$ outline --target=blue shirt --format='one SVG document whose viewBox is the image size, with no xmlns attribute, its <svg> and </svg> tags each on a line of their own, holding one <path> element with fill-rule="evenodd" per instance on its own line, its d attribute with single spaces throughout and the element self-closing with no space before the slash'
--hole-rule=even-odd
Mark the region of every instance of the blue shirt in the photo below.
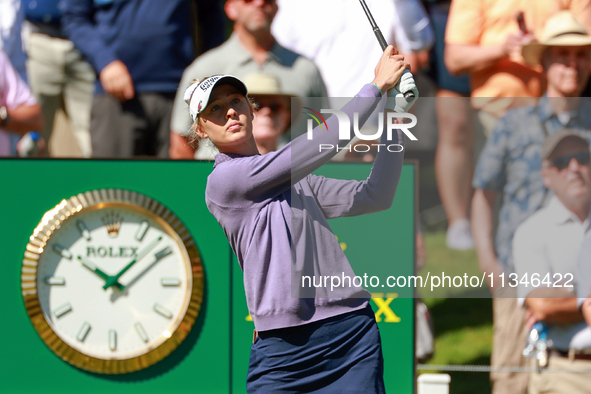
<svg viewBox="0 0 591 394">
<path fill-rule="evenodd" d="M 551 135 L 564 128 L 578 129 L 591 142 L 591 103 L 587 98 L 582 99 L 578 110 L 561 116 L 568 118 L 560 120 L 550 103 L 551 98 L 543 96 L 536 106 L 525 106 L 511 110 L 500 120 L 487 142 L 478 162 L 473 181 L 473 187 L 487 191 L 495 191 L 500 193 L 502 198 L 495 244 L 497 257 L 507 273 L 513 273 L 512 242 L 513 236 L 518 226 L 536 211 L 547 204 L 552 193 L 545 188 L 540 171 L 542 162 L 541 149 L 547 135 Z"/>
<path fill-rule="evenodd" d="M 193 43 L 191 28 L 191 0 L 66 0 L 65 7 L 61 21 L 64 32 L 95 70 L 98 75 L 105 66 L 115 60 L 120 60 L 126 65 L 132 78 L 136 93 L 153 92 L 176 92 L 184 70 L 194 58 Z M 207 42 L 223 28 L 223 23 L 217 19 L 217 14 L 210 14 L 208 18 L 219 23 L 215 26 L 203 25 L 204 29 L 203 41 Z M 198 5 L 203 5 L 205 9 L 217 9 L 219 3 L 204 0 L 200 0 Z M 95 84 L 95 94 L 105 94 L 98 78 Z"/>
</svg>

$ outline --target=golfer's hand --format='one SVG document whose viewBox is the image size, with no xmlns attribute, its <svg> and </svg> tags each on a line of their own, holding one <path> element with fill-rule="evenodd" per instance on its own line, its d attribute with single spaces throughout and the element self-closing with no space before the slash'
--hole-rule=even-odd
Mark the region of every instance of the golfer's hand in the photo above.
<svg viewBox="0 0 591 394">
<path fill-rule="evenodd" d="M 394 47 L 390 45 L 386 48 L 375 69 L 375 78 L 372 82 L 379 86 L 384 93 L 390 90 L 397 84 L 405 70 L 410 68 L 410 65 L 404 61 L 404 56 L 400 55 Z"/>
<path fill-rule="evenodd" d="M 404 72 L 400 80 L 400 83 L 388 91 L 388 99 L 385 108 L 394 110 L 396 112 L 401 113 L 405 113 L 409 111 L 419 97 L 419 93 L 414 80 L 413 75 L 409 72 Z M 407 98 L 400 92 L 408 92 L 410 91 L 414 92 L 414 97 Z"/>
<path fill-rule="evenodd" d="M 100 73 L 99 78 L 104 90 L 116 98 L 118 101 L 123 102 L 131 99 L 135 96 L 134 85 L 130 74 L 124 63 L 118 60 L 116 60 L 106 65 Z"/>
</svg>

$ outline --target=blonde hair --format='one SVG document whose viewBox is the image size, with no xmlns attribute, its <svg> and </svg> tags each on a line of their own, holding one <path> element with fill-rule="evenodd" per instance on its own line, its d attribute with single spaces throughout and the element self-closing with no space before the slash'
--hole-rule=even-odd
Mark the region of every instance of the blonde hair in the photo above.
<svg viewBox="0 0 591 394">
<path fill-rule="evenodd" d="M 197 133 L 198 128 L 202 126 L 199 124 L 200 118 L 200 114 L 198 114 L 195 120 L 192 124 L 189 130 L 186 138 L 189 145 L 195 149 L 199 149 L 202 139 Z M 252 112 L 252 114 L 259 110 L 257 105 L 250 97 L 246 96 L 247 101 Z M 211 77 L 206 77 L 200 80 L 198 79 L 194 79 L 190 82 L 189 86 L 195 83 L 199 83 Z M 210 148 L 217 151 L 213 143 L 209 142 Z M 190 101 L 189 104 L 190 107 Z"/>
</svg>

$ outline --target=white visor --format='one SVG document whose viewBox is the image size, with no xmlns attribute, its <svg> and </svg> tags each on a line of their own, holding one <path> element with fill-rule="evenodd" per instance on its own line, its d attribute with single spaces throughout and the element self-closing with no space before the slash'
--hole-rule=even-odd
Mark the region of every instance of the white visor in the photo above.
<svg viewBox="0 0 591 394">
<path fill-rule="evenodd" d="M 216 86 L 225 84 L 229 84 L 237 88 L 239 92 L 245 96 L 247 95 L 247 89 L 244 83 L 236 77 L 229 75 L 216 75 L 211 77 L 207 78 L 202 81 L 193 83 L 185 90 L 184 97 L 184 101 L 189 105 L 190 115 L 193 122 L 194 122 L 199 114 L 207 107 L 211 93 Z"/>
</svg>

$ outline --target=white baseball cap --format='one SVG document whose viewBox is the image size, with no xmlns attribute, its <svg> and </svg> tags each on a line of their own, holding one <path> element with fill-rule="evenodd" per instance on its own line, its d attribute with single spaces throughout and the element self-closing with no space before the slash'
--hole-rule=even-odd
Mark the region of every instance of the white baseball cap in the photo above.
<svg viewBox="0 0 591 394">
<path fill-rule="evenodd" d="M 184 95 L 184 101 L 189 105 L 190 115 L 193 122 L 194 122 L 199 114 L 207 107 L 211 93 L 216 86 L 227 84 L 234 86 L 239 92 L 245 96 L 247 96 L 247 89 L 244 83 L 236 77 L 229 75 L 215 75 L 198 82 L 195 82 L 186 89 Z"/>
</svg>

